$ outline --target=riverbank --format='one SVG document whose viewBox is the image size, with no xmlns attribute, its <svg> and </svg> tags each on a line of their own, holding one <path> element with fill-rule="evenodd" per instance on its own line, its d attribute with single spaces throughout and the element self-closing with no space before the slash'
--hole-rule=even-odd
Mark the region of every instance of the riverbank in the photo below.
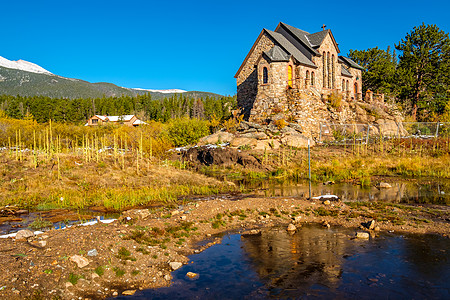
<svg viewBox="0 0 450 300">
<path fill-rule="evenodd" d="M 131 294 L 136 290 L 166 286 L 170 284 L 172 270 L 190 262 L 186 255 L 197 253 L 219 242 L 222 232 L 235 231 L 257 234 L 260 227 L 287 226 L 292 222 L 299 231 L 304 223 L 321 223 L 325 231 L 330 226 L 342 226 L 369 232 L 370 238 L 376 238 L 378 231 L 387 231 L 437 234 L 448 237 L 450 230 L 450 214 L 447 206 L 427 205 L 402 205 L 383 202 L 332 202 L 291 198 L 261 198 L 243 197 L 234 200 L 214 196 L 215 200 L 193 201 L 177 208 L 138 209 L 125 211 L 119 219 L 111 223 L 97 223 L 91 226 L 74 226 L 61 230 L 51 230 L 25 240 L 10 238 L 0 239 L 0 254 L 3 268 L 9 271 L 0 273 L 0 298 L 20 299 L 31 297 L 71 299 L 77 297 L 96 299 L 123 294 Z M 360 224 L 375 219 L 374 230 L 360 229 Z"/>
</svg>

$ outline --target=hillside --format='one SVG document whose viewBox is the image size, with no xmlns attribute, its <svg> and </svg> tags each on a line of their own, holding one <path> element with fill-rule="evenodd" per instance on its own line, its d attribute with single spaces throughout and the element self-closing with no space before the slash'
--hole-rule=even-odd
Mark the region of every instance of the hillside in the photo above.
<svg viewBox="0 0 450 300">
<path fill-rule="evenodd" d="M 96 83 L 92 83 L 77 79 L 66 78 L 50 73 L 36 73 L 23 70 L 4 67 L 0 65 L 0 95 L 40 96 L 46 96 L 52 98 L 68 98 L 72 99 L 79 98 L 97 98 L 102 97 L 135 96 L 150 93 L 153 99 L 160 99 L 174 95 L 176 93 L 159 92 L 140 89 L 132 89 L 120 87 L 111 83 L 102 82 Z M 182 93 L 188 97 L 198 98 L 203 97 L 218 97 L 221 95 L 207 92 L 190 91 Z"/>
</svg>

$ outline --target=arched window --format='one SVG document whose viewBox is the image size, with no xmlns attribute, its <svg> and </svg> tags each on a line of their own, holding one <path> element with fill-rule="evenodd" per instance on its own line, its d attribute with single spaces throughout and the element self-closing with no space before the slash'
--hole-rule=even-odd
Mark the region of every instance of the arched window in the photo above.
<svg viewBox="0 0 450 300">
<path fill-rule="evenodd" d="M 322 57 L 323 57 L 322 61 L 323 65 L 323 86 L 325 89 L 327 80 L 326 71 L 326 54 L 324 51 Z"/>
<path fill-rule="evenodd" d="M 345 91 L 345 80 L 342 80 L 342 91 Z"/>
<path fill-rule="evenodd" d="M 331 88 L 331 78 L 330 74 L 331 66 L 330 58 L 330 54 L 328 51 L 327 56 L 327 75 L 328 73 L 327 80 L 327 87 L 330 88 Z"/>
<path fill-rule="evenodd" d="M 358 93 L 358 84 L 356 81 L 354 84 L 354 91 L 356 97 Z"/>
<path fill-rule="evenodd" d="M 310 77 L 308 69 L 306 72 L 305 83 L 305 87 L 308 87 L 310 79 L 309 77 Z"/>
<path fill-rule="evenodd" d="M 311 86 L 314 86 L 315 82 L 315 76 L 314 72 L 311 72 Z"/>
<path fill-rule="evenodd" d="M 288 67 L 288 85 L 291 89 L 293 86 L 293 80 L 292 67 L 290 64 Z"/>
<path fill-rule="evenodd" d="M 331 59 L 332 71 L 332 78 L 331 76 L 332 83 L 332 87 L 334 90 L 335 86 L 335 61 L 334 54 L 333 54 Z"/>
<path fill-rule="evenodd" d="M 346 84 L 346 91 L 349 91 L 349 82 L 347 79 Z"/>
<path fill-rule="evenodd" d="M 263 70 L 263 84 L 268 84 L 268 71 L 267 67 L 264 67 Z"/>
</svg>

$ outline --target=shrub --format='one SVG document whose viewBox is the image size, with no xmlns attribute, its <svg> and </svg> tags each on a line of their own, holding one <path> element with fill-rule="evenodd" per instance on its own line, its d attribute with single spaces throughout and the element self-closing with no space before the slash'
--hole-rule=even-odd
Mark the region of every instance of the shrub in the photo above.
<svg viewBox="0 0 450 300">
<path fill-rule="evenodd" d="M 168 138 L 172 142 L 174 146 L 183 146 L 197 143 L 200 138 L 209 134 L 209 122 L 204 120 L 192 119 L 182 118 L 184 119 L 175 119 L 170 122 L 167 129 Z"/>
</svg>

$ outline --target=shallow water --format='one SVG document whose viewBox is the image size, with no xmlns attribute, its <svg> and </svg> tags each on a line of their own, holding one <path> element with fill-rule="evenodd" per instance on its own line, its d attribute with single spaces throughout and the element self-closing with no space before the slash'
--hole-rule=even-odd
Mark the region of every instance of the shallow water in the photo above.
<svg viewBox="0 0 450 300">
<path fill-rule="evenodd" d="M 153 290 L 138 291 L 134 296 L 118 298 L 149 299 L 224 299 L 309 298 L 408 299 L 450 299 L 450 239 L 437 236 L 423 235 L 402 235 L 385 233 L 369 240 L 352 239 L 354 231 L 343 228 L 325 229 L 319 226 L 309 225 L 302 227 L 295 235 L 289 235 L 283 228 L 267 229 L 258 236 L 241 237 L 238 233 L 225 236 L 222 243 L 190 257 L 191 263 L 172 273 L 174 278 L 172 286 Z M 197 280 L 193 280 L 185 277 L 188 271 L 200 274 Z"/>
<path fill-rule="evenodd" d="M 419 180 L 417 181 L 398 181 L 391 183 L 392 188 L 386 189 L 380 189 L 374 186 L 363 187 L 349 183 L 344 183 L 325 185 L 321 183 L 312 185 L 312 196 L 327 195 L 327 194 L 336 195 L 343 201 L 387 201 L 395 203 L 420 203 L 450 205 L 450 180 Z M 309 198 L 309 186 L 307 182 L 288 182 L 262 181 L 260 182 L 240 182 L 244 187 L 252 191 L 252 193 L 261 196 L 271 197 L 275 196 L 292 197 L 300 197 Z"/>
</svg>

